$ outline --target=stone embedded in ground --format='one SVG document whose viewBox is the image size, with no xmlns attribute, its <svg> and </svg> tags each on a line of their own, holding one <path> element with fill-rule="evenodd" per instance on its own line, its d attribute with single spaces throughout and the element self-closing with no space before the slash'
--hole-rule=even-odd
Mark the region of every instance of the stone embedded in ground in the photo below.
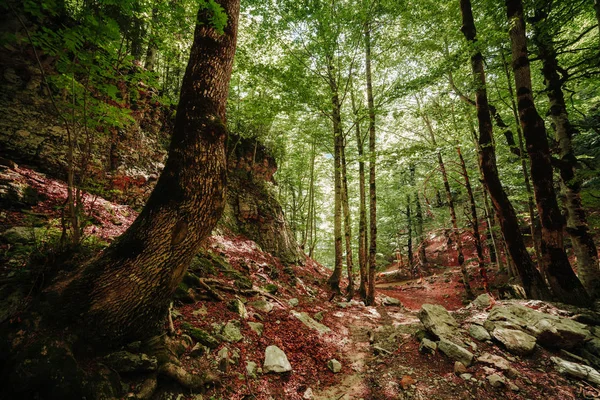
<svg viewBox="0 0 600 400">
<path fill-rule="evenodd" d="M 299 302 L 300 301 L 296 298 L 292 298 L 288 300 L 288 304 L 292 307 L 294 307 L 298 306 Z"/>
<path fill-rule="evenodd" d="M 266 348 L 265 353 L 265 359 L 263 367 L 264 372 L 267 373 L 272 372 L 277 373 L 281 373 L 288 372 L 292 370 L 291 364 L 289 362 L 285 353 L 278 347 L 274 345 L 271 345 Z"/>
<path fill-rule="evenodd" d="M 108 355 L 104 358 L 104 362 L 111 368 L 117 372 L 122 373 L 154 371 L 157 367 L 157 359 L 154 357 L 150 357 L 145 354 L 135 354 L 125 351 L 120 351 Z"/>
<path fill-rule="evenodd" d="M 252 322 L 248 322 L 248 324 L 252 331 L 254 331 L 259 337 L 263 335 L 262 334 L 264 330 L 264 325 L 261 323 Z"/>
<path fill-rule="evenodd" d="M 314 394 L 312 388 L 307 388 L 305 392 L 303 394 L 302 399 L 305 400 L 310 400 L 314 399 Z"/>
<path fill-rule="evenodd" d="M 504 345 L 509 352 L 518 355 L 528 355 L 533 353 L 536 343 L 536 338 L 524 332 L 519 330 L 496 327 L 492 332 L 492 337 Z"/>
<path fill-rule="evenodd" d="M 472 302 L 473 307 L 480 309 L 489 307 L 491 304 L 491 300 L 490 296 L 486 293 L 480 295 L 474 300 Z"/>
<path fill-rule="evenodd" d="M 472 363 L 474 357 L 472 353 L 457 344 L 446 339 L 441 339 L 438 343 L 438 349 L 442 352 L 448 357 L 456 361 L 460 361 L 466 366 L 470 366 Z"/>
<path fill-rule="evenodd" d="M 313 319 L 319 322 L 321 322 L 323 319 L 323 313 L 321 310 L 313 315 Z"/>
<path fill-rule="evenodd" d="M 600 385 L 600 373 L 595 369 L 591 367 L 585 365 L 579 364 L 573 362 L 567 361 L 558 357 L 551 357 L 551 359 L 555 364 L 556 369 L 561 374 L 585 380 L 592 383 L 596 385 Z"/>
<path fill-rule="evenodd" d="M 229 365 L 229 350 L 227 347 L 223 347 L 217 354 L 218 358 L 218 369 L 222 372 L 226 373 L 228 371 Z"/>
<path fill-rule="evenodd" d="M 316 321 L 312 318 L 305 312 L 299 312 L 292 310 L 291 314 L 299 320 L 306 326 L 311 329 L 315 330 L 321 334 L 331 332 L 330 328 Z"/>
<path fill-rule="evenodd" d="M 511 368 L 509 361 L 504 358 L 500 356 L 494 355 L 486 352 L 477 358 L 477 361 L 481 363 L 493 366 L 498 369 L 504 371 L 509 371 Z"/>
<path fill-rule="evenodd" d="M 342 367 L 341 363 L 335 359 L 332 359 L 328 361 L 327 366 L 333 373 L 337 373 L 341 371 Z"/>
<path fill-rule="evenodd" d="M 199 343 L 203 345 L 213 349 L 219 346 L 219 340 L 218 340 L 207 332 L 201 329 L 192 327 L 190 326 L 187 330 L 188 334 L 195 340 Z"/>
<path fill-rule="evenodd" d="M 247 310 L 244 304 L 240 299 L 236 298 L 229 303 L 228 308 L 232 311 L 236 312 L 241 318 L 245 319 L 249 318 Z"/>
<path fill-rule="evenodd" d="M 240 327 L 240 322 L 236 320 L 231 320 L 222 328 L 221 334 L 225 341 L 232 343 L 238 342 L 243 339 L 243 335 L 241 334 Z"/>
<path fill-rule="evenodd" d="M 454 366 L 454 372 L 456 375 L 460 375 L 467 372 L 467 368 L 466 367 L 463 363 L 459 361 L 455 361 Z"/>
<path fill-rule="evenodd" d="M 467 381 L 471 380 L 472 376 L 472 374 L 468 373 L 462 373 L 464 374 L 460 374 L 460 378 L 466 381 Z"/>
<path fill-rule="evenodd" d="M 515 392 L 519 392 L 520 390 L 520 389 L 517 385 L 512 382 L 509 382 L 508 385 L 511 391 Z"/>
<path fill-rule="evenodd" d="M 248 305 L 253 307 L 255 309 L 263 312 L 268 313 L 272 311 L 274 307 L 272 303 L 265 300 L 256 300 L 258 301 L 249 302 Z"/>
<path fill-rule="evenodd" d="M 506 383 L 506 382 L 505 378 L 497 374 L 493 374 L 486 377 L 491 386 L 495 388 L 499 388 L 503 387 Z"/>
<path fill-rule="evenodd" d="M 190 356 L 195 357 L 200 357 L 209 352 L 210 350 L 209 348 L 205 346 L 198 342 L 193 347 L 190 353 Z"/>
<path fill-rule="evenodd" d="M 472 324 L 469 328 L 469 332 L 470 336 L 477 340 L 482 341 L 492 340 L 491 339 L 491 337 L 488 331 L 482 326 L 476 324 Z"/>
<path fill-rule="evenodd" d="M 423 338 L 419 346 L 419 352 L 423 353 L 424 354 L 433 354 L 436 352 L 437 348 L 437 344 L 434 342 L 426 338 Z"/>
<path fill-rule="evenodd" d="M 458 329 L 458 324 L 452 315 L 441 305 L 424 304 L 418 314 L 419 318 L 427 330 L 434 334 L 438 338 L 442 339 L 443 338 L 451 341 L 460 343 L 460 333 Z"/>
<path fill-rule="evenodd" d="M 257 369 L 257 365 L 255 362 L 251 361 L 246 361 L 246 370 L 247 374 L 250 378 L 254 378 L 256 377 Z"/>
<path fill-rule="evenodd" d="M 402 304 L 400 300 L 392 297 L 386 296 L 383 299 L 382 304 L 386 306 L 401 306 Z"/>
</svg>

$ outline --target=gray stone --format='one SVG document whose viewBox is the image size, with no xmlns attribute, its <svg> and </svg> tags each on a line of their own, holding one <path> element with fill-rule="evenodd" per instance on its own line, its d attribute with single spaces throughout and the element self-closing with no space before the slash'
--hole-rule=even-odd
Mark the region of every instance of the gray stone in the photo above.
<svg viewBox="0 0 600 400">
<path fill-rule="evenodd" d="M 460 375 L 460 378 L 466 381 L 467 381 L 471 380 L 472 376 L 472 374 L 468 373 L 464 373 Z"/>
<path fill-rule="evenodd" d="M 555 364 L 556 369 L 561 374 L 585 380 L 592 383 L 596 385 L 600 385 L 600 374 L 597 370 L 593 368 L 588 366 L 567 361 L 558 357 L 551 357 L 551 359 Z"/>
<path fill-rule="evenodd" d="M 437 348 L 437 344 L 434 342 L 426 338 L 423 338 L 420 343 L 419 348 L 419 352 L 423 353 L 424 354 L 433 354 L 436 352 Z"/>
<path fill-rule="evenodd" d="M 250 302 L 247 304 L 251 306 L 255 309 L 263 312 L 268 313 L 272 311 L 274 307 L 272 303 L 265 300 L 258 300 L 256 301 Z"/>
<path fill-rule="evenodd" d="M 249 377 L 252 378 L 256 378 L 257 370 L 257 365 L 255 362 L 251 361 L 246 361 L 246 371 Z"/>
<path fill-rule="evenodd" d="M 135 354 L 125 351 L 121 351 L 110 354 L 104 358 L 105 363 L 110 367 L 117 372 L 122 373 L 136 372 L 153 371 L 157 369 L 157 359 L 154 357 L 150 357 L 145 354 Z"/>
<path fill-rule="evenodd" d="M 248 313 L 244 304 L 240 299 L 236 298 L 229 303 L 228 308 L 233 311 L 237 313 L 240 317 L 244 319 L 248 319 Z"/>
<path fill-rule="evenodd" d="M 492 340 L 491 339 L 491 337 L 487 330 L 483 327 L 479 325 L 473 324 L 469 327 L 469 332 L 470 336 L 477 340 L 482 341 Z"/>
<path fill-rule="evenodd" d="M 528 355 L 534 352 L 536 342 L 536 338 L 524 332 L 519 330 L 496 327 L 492 332 L 492 337 L 504 345 L 509 352 L 518 355 Z"/>
<path fill-rule="evenodd" d="M 511 366 L 508 360 L 502 357 L 488 353 L 486 352 L 477 358 L 477 361 L 484 364 L 490 365 L 500 370 L 505 371 L 510 370 Z"/>
<path fill-rule="evenodd" d="M 383 299 L 382 304 L 386 306 L 401 306 L 402 304 L 400 300 L 392 297 L 386 296 Z"/>
<path fill-rule="evenodd" d="M 335 359 L 332 359 L 328 361 L 327 365 L 330 370 L 334 373 L 337 373 L 341 371 L 342 367 L 341 363 Z"/>
<path fill-rule="evenodd" d="M 467 369 L 465 365 L 461 362 L 459 361 L 455 361 L 454 366 L 454 372 L 456 375 L 460 375 L 464 373 L 467 373 Z"/>
<path fill-rule="evenodd" d="M 505 378 L 497 374 L 493 374 L 486 377 L 491 386 L 495 388 L 499 388 L 503 387 L 506 383 L 506 382 Z"/>
<path fill-rule="evenodd" d="M 259 337 L 262 336 L 263 330 L 264 332 L 264 325 L 261 323 L 252 322 L 248 322 L 249 327 L 250 325 L 251 330 L 255 332 Z"/>
<path fill-rule="evenodd" d="M 476 308 L 481 309 L 489 307 L 491 304 L 491 300 L 490 296 L 486 293 L 479 295 L 476 299 L 471 302 L 472 306 Z"/>
<path fill-rule="evenodd" d="M 466 366 L 470 366 L 472 363 L 474 357 L 472 353 L 457 344 L 446 339 L 441 339 L 438 343 L 438 349 L 442 352 L 448 357 L 456 361 L 460 361 Z"/>
<path fill-rule="evenodd" d="M 264 372 L 267 373 L 271 372 L 278 373 L 282 373 L 291 371 L 292 369 L 291 365 L 288 360 L 284 352 L 278 347 L 274 345 L 271 345 L 266 348 L 265 353 L 265 359 L 263 367 Z"/>
<path fill-rule="evenodd" d="M 512 382 L 509 382 L 508 385 L 511 391 L 515 392 L 519 392 L 520 390 L 520 389 L 517 385 Z"/>
<path fill-rule="evenodd" d="M 331 331 L 328 327 L 316 321 L 312 318 L 305 312 L 299 312 L 292 310 L 291 314 L 299 320 L 306 326 L 311 329 L 315 330 L 320 334 L 327 333 Z"/>
<path fill-rule="evenodd" d="M 437 337 L 441 339 L 443 338 L 455 342 L 460 342 L 460 334 L 458 330 L 458 325 L 456 321 L 444 307 L 440 305 L 424 304 L 418 314 L 419 318 L 427 330 L 434 334 Z"/>
<path fill-rule="evenodd" d="M 298 306 L 299 302 L 300 301 L 296 298 L 292 298 L 288 300 L 288 304 L 292 307 L 294 307 Z"/>
<path fill-rule="evenodd" d="M 314 399 L 314 394 L 312 388 L 307 388 L 305 392 L 303 394 L 302 399 L 305 400 L 310 400 Z"/>
<path fill-rule="evenodd" d="M 225 341 L 232 343 L 238 342 L 243 339 L 243 335 L 241 334 L 240 327 L 240 321 L 233 320 L 228 322 L 223 328 L 221 334 Z"/>
</svg>

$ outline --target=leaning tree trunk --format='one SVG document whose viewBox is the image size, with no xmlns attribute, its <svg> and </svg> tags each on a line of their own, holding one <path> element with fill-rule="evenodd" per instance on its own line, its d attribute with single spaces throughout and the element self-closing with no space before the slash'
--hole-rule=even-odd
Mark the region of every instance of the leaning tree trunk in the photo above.
<svg viewBox="0 0 600 400">
<path fill-rule="evenodd" d="M 331 290 L 336 294 L 340 294 L 340 282 L 342 274 L 343 265 L 342 250 L 342 204 L 341 197 L 342 193 L 341 174 L 341 154 L 340 150 L 343 140 L 341 122 L 341 106 L 338 92 L 338 88 L 334 70 L 331 60 L 328 64 L 329 83 L 331 92 L 333 129 L 334 149 L 334 270 L 328 281 Z"/>
<path fill-rule="evenodd" d="M 368 291 L 366 302 L 367 305 L 375 305 L 375 279 L 376 267 L 377 237 L 376 188 L 376 153 L 375 142 L 376 138 L 375 121 L 375 111 L 372 84 L 371 61 L 370 24 L 367 23 L 365 30 L 365 57 L 366 71 L 367 93 L 369 120 L 369 186 L 370 208 L 370 215 L 369 221 L 370 225 L 369 240 L 369 268 Z"/>
<path fill-rule="evenodd" d="M 366 218 L 366 202 L 365 179 L 364 144 L 364 138 L 361 133 L 360 124 L 357 114 L 358 112 L 355 103 L 354 94 L 351 92 L 352 108 L 356 118 L 355 125 L 355 129 L 357 144 L 359 164 L 359 225 L 358 252 L 360 276 L 359 296 L 364 300 L 366 300 L 368 275 L 367 274 L 368 267 L 367 266 L 367 242 L 366 227 L 367 223 Z"/>
<path fill-rule="evenodd" d="M 575 177 L 577 162 L 572 145 L 572 139 L 575 129 L 569 119 L 562 87 L 562 81 L 558 73 L 559 67 L 552 37 L 545 32 L 539 21 L 534 27 L 534 41 L 538 48 L 543 67 L 542 72 L 545 78 L 546 90 L 550 106 L 549 113 L 555 128 L 555 136 L 560 152 L 559 168 L 561 181 L 561 191 L 564 198 L 564 205 L 566 209 L 566 232 L 570 236 L 574 252 L 577 258 L 578 276 L 589 295 L 593 298 L 600 297 L 600 270 L 598 262 L 598 252 L 593 238 L 590 232 L 580 194 L 581 188 L 580 181 Z"/>
<path fill-rule="evenodd" d="M 542 277 L 537 270 L 525 246 L 515 211 L 503 188 L 498 175 L 495 152 L 492 140 L 492 124 L 488 104 L 483 58 L 481 52 L 477 51 L 471 55 L 471 64 L 475 82 L 477 113 L 479 128 L 479 163 L 483 178 L 483 182 L 491 199 L 500 224 L 506 245 L 511 257 L 514 261 L 527 297 L 541 299 L 550 299 L 550 294 Z M 470 0 L 460 0 L 462 19 L 462 32 L 469 43 L 476 45 L 477 40 L 475 27 Z"/>
<path fill-rule="evenodd" d="M 542 269 L 554 293 L 561 301 L 572 304 L 585 306 L 590 304 L 590 298 L 571 267 L 563 243 L 563 219 L 558 205 L 553 183 L 553 173 L 550 152 L 547 140 L 544 122 L 537 112 L 533 98 L 532 87 L 523 9 L 521 0 L 506 0 L 507 14 L 511 27 L 509 33 L 512 45 L 512 55 L 514 76 L 518 102 L 519 116 L 530 161 L 531 172 L 536 204 L 542 227 Z"/>
<path fill-rule="evenodd" d="M 239 0 L 224 0 L 220 2 L 229 18 L 223 34 L 218 33 L 212 26 L 204 10 L 200 10 L 189 61 L 183 82 L 173 135 L 165 168 L 143 210 L 128 230 L 94 260 L 49 289 L 50 294 L 58 294 L 65 315 L 84 327 L 86 336 L 106 344 L 116 344 L 151 336 L 162 325 L 168 301 L 183 277 L 191 260 L 198 252 L 202 241 L 216 224 L 224 207 L 226 168 L 225 140 L 227 136 L 225 113 L 236 42 Z"/>
<path fill-rule="evenodd" d="M 347 296 L 347 300 L 350 301 L 354 296 L 353 262 L 352 241 L 351 219 L 349 206 L 348 193 L 347 173 L 345 151 L 345 139 L 343 139 L 340 150 L 341 156 L 341 170 L 342 192 L 342 202 L 344 218 L 344 230 L 346 253 L 346 259 L 348 279 Z"/>
</svg>

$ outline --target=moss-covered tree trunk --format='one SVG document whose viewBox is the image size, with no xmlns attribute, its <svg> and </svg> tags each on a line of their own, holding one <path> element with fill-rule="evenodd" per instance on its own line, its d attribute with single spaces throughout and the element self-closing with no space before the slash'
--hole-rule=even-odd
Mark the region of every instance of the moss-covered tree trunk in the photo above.
<svg viewBox="0 0 600 400">
<path fill-rule="evenodd" d="M 547 140 L 544 122 L 538 113 L 533 100 L 530 66 L 528 57 L 527 42 L 523 12 L 522 0 L 506 0 L 507 16 L 511 27 L 509 33 L 511 40 L 513 69 L 518 102 L 519 117 L 525 140 L 530 163 L 532 182 L 539 216 L 542 227 L 542 269 L 555 295 L 562 301 L 567 303 L 585 306 L 590 304 L 590 298 L 571 267 L 563 244 L 563 218 L 560 212 L 554 188 L 553 173 L 549 146 Z"/>
<path fill-rule="evenodd" d="M 479 163 L 483 178 L 483 182 L 492 201 L 503 235 L 506 246 L 511 258 L 513 259 L 527 297 L 541 299 L 550 299 L 550 293 L 542 277 L 537 270 L 525 246 L 515 211 L 503 188 L 498 175 L 495 152 L 492 140 L 492 123 L 488 103 L 484 67 L 482 54 L 478 51 L 471 54 L 471 63 L 476 89 L 476 101 L 479 132 Z M 462 32 L 469 43 L 476 44 L 477 38 L 470 0 L 460 0 L 462 19 Z"/>
<path fill-rule="evenodd" d="M 227 136 L 225 112 L 236 42 L 239 0 L 223 0 L 219 2 L 229 18 L 223 34 L 217 32 L 208 19 L 207 10 L 200 10 L 188 66 L 184 77 L 168 159 L 163 172 L 145 207 L 130 228 L 94 260 L 48 290 L 49 295 L 57 295 L 65 315 L 84 327 L 86 335 L 107 345 L 147 337 L 156 333 L 163 323 L 168 300 L 182 279 L 191 260 L 197 253 L 203 240 L 216 224 L 224 207 L 226 167 L 225 141 Z"/>
<path fill-rule="evenodd" d="M 600 272 L 597 248 L 590 232 L 580 194 L 581 184 L 575 175 L 577 166 L 577 162 L 572 145 L 572 139 L 575 129 L 569 119 L 562 87 L 562 81 L 558 72 L 559 68 L 556 51 L 554 47 L 553 38 L 545 32 L 540 19 L 536 18 L 537 22 L 534 26 L 534 42 L 536 43 L 543 66 L 542 70 L 546 86 L 546 92 L 550 106 L 549 114 L 554 124 L 555 137 L 560 153 L 559 169 L 560 175 L 561 192 L 566 210 L 566 232 L 570 236 L 574 252 L 577 258 L 578 276 L 586 290 L 591 297 L 596 298 L 600 296 Z"/>
</svg>

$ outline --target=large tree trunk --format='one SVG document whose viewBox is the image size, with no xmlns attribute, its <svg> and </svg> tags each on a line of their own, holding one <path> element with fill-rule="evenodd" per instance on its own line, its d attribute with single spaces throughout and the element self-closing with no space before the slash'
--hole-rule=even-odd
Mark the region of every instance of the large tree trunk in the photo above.
<svg viewBox="0 0 600 400">
<path fill-rule="evenodd" d="M 555 295 L 562 301 L 567 303 L 585 306 L 590 304 L 590 299 L 578 278 L 573 271 L 563 246 L 563 219 L 559 209 L 553 183 L 553 173 L 550 152 L 547 140 L 544 122 L 537 112 L 533 99 L 529 60 L 528 55 L 523 8 L 521 0 L 506 0 L 507 14 L 511 27 L 509 33 L 512 45 L 512 55 L 514 76 L 518 102 L 519 116 L 530 161 L 532 180 L 536 203 L 542 227 L 542 269 Z"/>
<path fill-rule="evenodd" d="M 359 226 L 358 251 L 360 278 L 359 295 L 365 301 L 367 293 L 368 270 L 367 263 L 367 253 L 368 255 L 366 228 L 367 223 L 366 216 L 366 202 L 365 179 L 364 144 L 364 138 L 361 133 L 360 124 L 357 114 L 358 112 L 355 103 L 354 94 L 351 92 L 352 108 L 356 118 L 355 125 L 355 130 L 357 143 L 359 166 Z"/>
<path fill-rule="evenodd" d="M 559 67 L 552 37 L 546 33 L 539 20 L 534 26 L 534 41 L 538 48 L 543 67 L 542 72 L 545 78 L 546 90 L 550 106 L 549 114 L 555 127 L 555 138 L 559 148 L 560 156 L 559 168 L 560 174 L 561 191 L 564 198 L 564 205 L 566 209 L 566 231 L 570 237 L 577 260 L 578 272 L 579 279 L 591 297 L 596 298 L 600 295 L 600 270 L 598 262 L 598 252 L 589 228 L 580 195 L 581 187 L 580 182 L 575 176 L 577 165 L 577 160 L 573 151 L 572 139 L 575 129 L 569 119 L 562 87 L 562 82 L 558 72 Z"/>
<path fill-rule="evenodd" d="M 503 188 L 498 175 L 495 152 L 492 140 L 492 124 L 488 104 L 484 67 L 482 54 L 477 51 L 471 55 L 471 64 L 475 82 L 477 113 L 479 129 L 479 162 L 484 184 L 489 194 L 499 221 L 508 251 L 514 261 L 527 297 L 541 299 L 550 299 L 550 294 L 542 277 L 537 270 L 525 246 L 515 211 Z M 463 24 L 461 29 L 467 41 L 475 45 L 477 40 L 476 33 L 470 0 L 461 0 L 460 4 Z"/>
<path fill-rule="evenodd" d="M 334 149 L 334 270 L 328 281 L 331 290 L 336 294 L 340 293 L 340 282 L 342 274 L 343 264 L 342 251 L 343 253 L 342 242 L 342 208 L 341 159 L 341 148 L 343 140 L 341 122 L 341 108 L 335 71 L 330 59 L 328 65 L 329 82 L 331 93 L 333 129 Z"/>
<path fill-rule="evenodd" d="M 341 149 L 340 147 L 341 157 L 341 169 L 342 191 L 342 202 L 344 218 L 344 230 L 346 253 L 346 261 L 348 278 L 347 299 L 349 302 L 354 296 L 353 262 L 352 241 L 351 219 L 348 196 L 349 198 L 348 192 L 347 173 L 345 151 L 345 139 L 343 139 Z"/>
<path fill-rule="evenodd" d="M 224 207 L 226 167 L 225 140 L 227 136 L 225 112 L 236 41 L 239 0 L 221 0 L 221 4 L 229 18 L 224 34 L 218 34 L 207 19 L 207 14 L 200 9 L 188 66 L 184 78 L 168 160 L 155 188 L 142 212 L 128 230 L 96 259 L 83 267 L 68 278 L 52 286 L 48 292 L 58 295 L 65 315 L 85 327 L 85 334 L 107 345 L 147 337 L 156 333 L 163 321 L 168 300 L 182 279 L 191 260 L 198 252 L 201 242 L 216 224 Z"/>
<path fill-rule="evenodd" d="M 369 120 L 369 187 L 370 207 L 369 224 L 370 222 L 369 243 L 369 269 L 368 292 L 366 303 L 368 305 L 375 305 L 375 277 L 377 261 L 376 262 L 377 244 L 377 223 L 376 200 L 376 148 L 375 111 L 372 84 L 371 63 L 371 50 L 370 25 L 367 24 L 365 30 L 365 54 L 367 93 Z"/>
</svg>

